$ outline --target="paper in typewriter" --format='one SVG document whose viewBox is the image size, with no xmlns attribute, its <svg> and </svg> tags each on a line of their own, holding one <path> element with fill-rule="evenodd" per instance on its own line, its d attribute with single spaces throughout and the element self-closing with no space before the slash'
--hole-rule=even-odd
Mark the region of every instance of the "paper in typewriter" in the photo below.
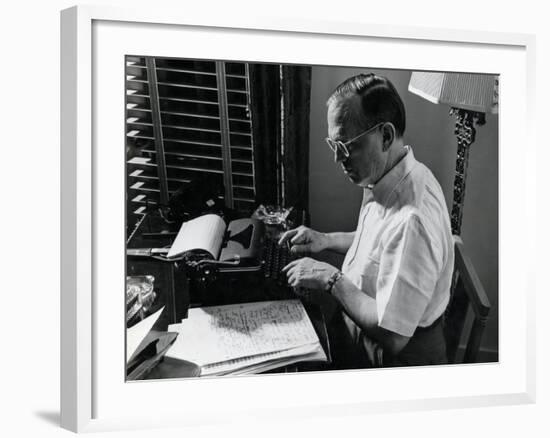
<svg viewBox="0 0 550 438">
<path fill-rule="evenodd" d="M 253 358 L 262 355 L 277 357 L 313 352 L 321 349 L 318 337 L 300 300 L 285 300 L 209 307 L 190 309 L 186 320 L 177 325 L 179 335 L 177 341 L 166 355 L 193 362 L 201 366 L 207 366 L 241 358 Z"/>
<path fill-rule="evenodd" d="M 183 223 L 168 253 L 168 258 L 176 257 L 188 251 L 197 250 L 201 250 L 208 251 L 214 259 L 218 258 L 226 227 L 222 218 L 213 214 L 207 214 Z"/>
</svg>

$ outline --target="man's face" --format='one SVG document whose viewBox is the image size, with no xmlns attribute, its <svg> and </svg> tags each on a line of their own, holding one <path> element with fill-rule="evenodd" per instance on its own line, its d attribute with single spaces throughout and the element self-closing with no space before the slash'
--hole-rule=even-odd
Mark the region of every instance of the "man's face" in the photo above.
<svg viewBox="0 0 550 438">
<path fill-rule="evenodd" d="M 386 155 L 383 151 L 382 144 L 382 135 L 380 129 L 374 129 L 373 131 L 362 136 L 347 146 L 350 154 L 346 159 L 344 154 L 337 150 L 334 154 L 335 162 L 340 163 L 343 170 L 352 182 L 362 187 L 375 183 L 383 175 L 386 161 Z M 331 139 L 345 143 L 365 131 L 357 122 L 362 115 L 359 97 L 353 97 L 336 101 L 329 106 L 327 115 L 328 127 L 328 135 Z M 346 111 L 350 116 L 344 119 L 343 115 Z M 368 122 L 362 125 L 368 127 L 373 124 Z"/>
</svg>

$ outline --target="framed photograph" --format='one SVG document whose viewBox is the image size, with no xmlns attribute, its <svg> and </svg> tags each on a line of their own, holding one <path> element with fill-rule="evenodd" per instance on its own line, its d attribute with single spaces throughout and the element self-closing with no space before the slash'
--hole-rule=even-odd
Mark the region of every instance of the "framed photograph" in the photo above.
<svg viewBox="0 0 550 438">
<path fill-rule="evenodd" d="M 525 155 L 513 152 L 515 143 L 534 149 L 533 114 L 534 36 L 273 19 L 143 11 L 79 6 L 62 11 L 62 322 L 62 426 L 75 431 L 91 431 L 232 422 L 242 418 L 297 417 L 534 402 L 534 316 L 529 257 L 535 231 L 534 210 L 518 207 L 518 200 L 534 201 L 534 175 Z M 363 291 L 377 309 L 378 327 L 383 331 L 371 346 L 362 337 L 339 338 L 338 320 L 353 331 L 361 320 L 343 296 L 351 290 Z M 412 345 L 440 336 L 445 360 L 416 361 Z M 370 87 L 387 91 L 375 109 L 354 109 L 352 97 Z M 421 202 L 412 221 L 402 228 L 408 234 L 400 237 L 402 205 Z M 423 298 L 396 300 L 402 288 L 395 276 Z M 410 244 L 415 266 L 407 269 L 408 257 L 387 252 Z M 436 259 L 437 275 L 418 267 L 418 259 Z M 364 156 L 358 145 L 369 150 L 379 145 L 384 154 Z M 376 203 L 386 229 L 371 221 Z M 360 343 L 365 360 L 351 354 Z M 393 265 L 401 266 L 392 278 Z"/>
</svg>

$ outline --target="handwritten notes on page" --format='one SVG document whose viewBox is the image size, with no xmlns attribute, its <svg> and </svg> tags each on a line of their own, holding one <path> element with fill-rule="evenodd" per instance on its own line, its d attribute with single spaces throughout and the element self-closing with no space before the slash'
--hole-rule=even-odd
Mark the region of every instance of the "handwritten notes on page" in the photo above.
<svg viewBox="0 0 550 438">
<path fill-rule="evenodd" d="M 169 331 L 179 331 L 179 337 L 166 355 L 193 362 L 204 368 L 203 370 L 219 368 L 220 372 L 227 371 L 227 364 L 235 369 L 280 359 L 295 356 L 315 354 L 319 358 L 319 349 L 322 353 L 321 358 L 325 358 L 316 333 L 303 306 L 299 300 L 285 300 L 198 308 L 190 309 L 186 320 L 179 324 L 170 326 Z"/>
</svg>

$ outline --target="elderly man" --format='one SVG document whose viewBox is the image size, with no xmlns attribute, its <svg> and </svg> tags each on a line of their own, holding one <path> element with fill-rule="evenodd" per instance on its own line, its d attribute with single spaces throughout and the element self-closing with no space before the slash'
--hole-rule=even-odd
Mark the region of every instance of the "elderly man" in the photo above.
<svg viewBox="0 0 550 438">
<path fill-rule="evenodd" d="M 370 366 L 388 366 L 438 364 L 447 362 L 441 319 L 448 303 L 454 259 L 453 245 L 448 212 L 441 188 L 430 170 L 415 159 L 412 148 L 404 144 L 405 112 L 403 103 L 393 85 L 385 78 L 372 74 L 363 74 L 348 79 L 337 88 L 327 102 L 328 135 L 326 141 L 332 150 L 335 160 L 353 183 L 363 188 L 363 198 L 356 231 L 349 233 L 322 233 L 303 226 L 283 233 L 279 244 L 290 242 L 294 254 L 315 253 L 327 249 L 346 254 L 341 271 L 332 265 L 306 257 L 295 260 L 284 268 L 290 285 L 299 290 L 303 288 L 321 290 L 332 295 L 340 304 L 345 322 L 357 350 Z"/>
</svg>

